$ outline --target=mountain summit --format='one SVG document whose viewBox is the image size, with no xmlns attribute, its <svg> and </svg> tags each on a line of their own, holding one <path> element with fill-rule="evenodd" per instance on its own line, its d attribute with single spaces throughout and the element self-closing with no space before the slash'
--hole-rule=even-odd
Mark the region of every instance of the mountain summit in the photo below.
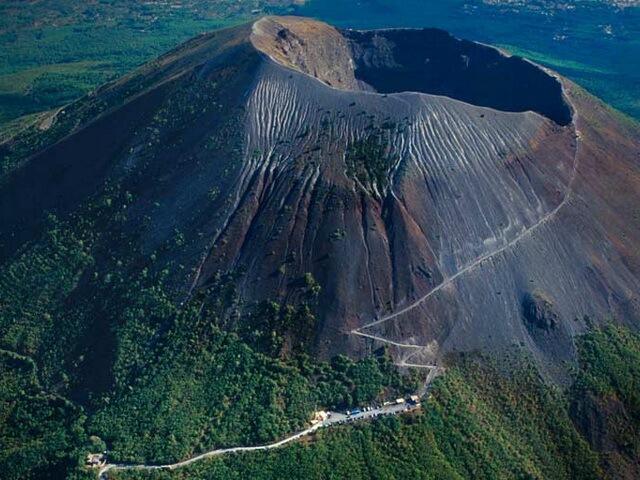
<svg viewBox="0 0 640 480">
<path fill-rule="evenodd" d="M 43 230 L 48 212 L 62 219 L 87 208 L 89 200 L 114 185 L 130 199 L 118 222 L 124 251 L 134 259 L 153 254 L 160 264 L 174 266 L 166 273 L 174 296 L 183 301 L 206 293 L 221 275 L 233 273 L 238 298 L 229 322 L 255 302 L 274 300 L 292 305 L 301 304 L 308 292 L 299 285 L 316 286 L 315 320 L 308 335 L 299 325 L 288 326 L 289 339 L 307 334 L 309 349 L 324 358 L 341 352 L 359 356 L 386 345 L 399 365 L 435 365 L 449 352 L 525 347 L 542 365 L 556 366 L 575 355 L 572 338 L 590 323 L 613 317 L 638 325 L 640 280 L 640 129 L 565 79 L 527 61 L 435 29 L 363 31 L 341 30 L 311 19 L 269 16 L 254 23 L 200 36 L 53 115 L 37 132 L 21 135 L 1 147 L 0 214 L 4 221 L 0 258 L 11 258 Z M 109 327 L 96 318 L 96 333 L 109 337 Z M 95 228 L 109 231 L 114 225 L 105 222 Z"/>
</svg>

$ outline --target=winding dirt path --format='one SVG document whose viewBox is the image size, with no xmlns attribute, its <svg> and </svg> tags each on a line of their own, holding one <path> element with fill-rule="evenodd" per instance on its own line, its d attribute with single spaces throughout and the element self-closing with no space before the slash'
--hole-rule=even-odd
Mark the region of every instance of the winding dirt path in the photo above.
<svg viewBox="0 0 640 480">
<path fill-rule="evenodd" d="M 373 408 L 348 416 L 340 413 L 334 412 L 324 421 L 276 442 L 264 445 L 245 447 L 236 447 L 212 450 L 185 460 L 171 464 L 158 465 L 134 464 L 106 464 L 98 473 L 98 480 L 108 480 L 108 471 L 140 470 L 144 471 L 163 470 L 175 470 L 205 459 L 229 454 L 271 450 L 276 449 L 310 434 L 321 428 L 344 423 L 372 419 L 380 415 L 396 415 L 419 407 L 419 405 L 410 405 L 404 402 L 400 404 L 394 403 Z M 419 393 L 426 392 L 429 383 L 435 376 L 435 372 L 431 371 L 427 377 L 426 383 Z"/>
<path fill-rule="evenodd" d="M 529 237 L 537 230 L 554 219 L 560 211 L 571 199 L 579 162 L 579 151 L 581 135 L 577 127 L 578 114 L 576 109 L 565 92 L 565 97 L 574 110 L 573 123 L 576 141 L 572 171 L 564 196 L 559 204 L 536 222 L 501 247 L 491 252 L 484 254 L 451 276 L 447 278 L 424 295 L 409 305 L 381 318 L 375 320 L 358 328 L 351 330 L 350 334 L 356 335 L 404 348 L 428 348 L 424 346 L 413 344 L 405 344 L 393 341 L 374 335 L 362 332 L 362 330 L 378 325 L 398 317 L 412 310 L 422 304 L 432 296 L 455 282 L 459 278 L 473 270 L 485 262 L 499 255 L 513 247 L 524 239 Z M 410 365 L 415 368 L 420 365 Z M 431 367 L 426 364 L 422 367 Z"/>
<path fill-rule="evenodd" d="M 172 470 L 187 466 L 195 462 L 205 459 L 226 454 L 246 452 L 275 449 L 311 433 L 312 433 L 324 424 L 319 424 L 299 432 L 275 443 L 265 445 L 248 447 L 237 447 L 212 450 L 180 462 L 162 465 L 149 465 L 141 464 L 137 465 L 129 464 L 108 464 L 100 470 L 98 476 L 99 480 L 108 480 L 106 474 L 112 470 Z"/>
</svg>

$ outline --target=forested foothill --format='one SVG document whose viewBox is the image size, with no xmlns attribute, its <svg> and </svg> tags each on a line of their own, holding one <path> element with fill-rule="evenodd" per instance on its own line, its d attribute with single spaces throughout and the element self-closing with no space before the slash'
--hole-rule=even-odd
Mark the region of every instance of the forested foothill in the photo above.
<svg viewBox="0 0 640 480">
<path fill-rule="evenodd" d="M 313 297 L 319 287 L 309 275 L 299 281 L 308 301 L 295 308 L 272 301 L 243 306 L 246 313 L 228 312 L 239 308 L 233 282 L 238 275 L 222 275 L 207 288 L 206 297 L 199 293 L 183 305 L 168 295 L 164 285 L 170 265 L 157 265 L 159 252 L 150 253 L 144 262 L 134 261 L 136 246 L 120 228 L 125 222 L 132 194 L 110 187 L 66 221 L 50 215 L 41 238 L 24 246 L 0 271 L 0 345 L 3 365 L 2 394 L 3 439 L 0 461 L 6 479 L 61 478 L 81 473 L 85 454 L 104 444 L 112 461 L 169 462 L 217 447 L 259 444 L 276 440 L 308 425 L 314 411 L 323 408 L 343 409 L 414 392 L 422 377 L 417 373 L 401 375 L 383 350 L 358 362 L 341 355 L 326 363 L 313 360 L 305 351 L 309 333 L 295 325 L 302 317 L 313 326 Z M 163 248 L 180 248 L 179 236 Z"/>
<path fill-rule="evenodd" d="M 443 376 L 437 379 L 420 413 L 321 431 L 310 441 L 263 453 L 232 455 L 202 462 L 171 472 L 119 472 L 113 477 L 121 480 L 230 479 L 274 479 L 286 477 L 316 479 L 342 478 L 365 479 L 398 479 L 410 477 L 424 479 L 488 479 L 535 478 L 560 479 L 633 478 L 638 472 L 634 460 L 638 454 L 638 393 L 640 349 L 640 337 L 623 327 L 609 325 L 592 331 L 579 338 L 580 362 L 574 373 L 572 386 L 562 389 L 542 381 L 537 370 L 517 352 L 502 358 L 469 355 L 456 358 Z"/>
</svg>

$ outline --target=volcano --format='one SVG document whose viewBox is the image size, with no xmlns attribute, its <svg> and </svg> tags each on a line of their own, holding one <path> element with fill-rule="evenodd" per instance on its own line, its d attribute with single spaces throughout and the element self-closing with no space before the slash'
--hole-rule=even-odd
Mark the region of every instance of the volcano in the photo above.
<svg viewBox="0 0 640 480">
<path fill-rule="evenodd" d="M 320 287 L 311 351 L 324 359 L 339 353 L 361 356 L 386 345 L 399 365 L 431 366 L 454 352 L 523 348 L 543 365 L 553 368 L 574 357 L 573 337 L 592 324 L 613 319 L 636 327 L 640 319 L 640 128 L 566 79 L 524 59 L 432 29 L 363 31 L 339 30 L 318 21 L 294 17 L 266 17 L 254 23 L 202 35 L 53 115 L 27 146 L 16 139 L 2 146 L 3 171 L 0 186 L 0 215 L 3 220 L 0 259 L 11 258 L 44 228 L 46 213 L 69 217 L 106 185 L 117 184 L 131 196 L 125 227 L 143 254 L 158 251 L 160 258 L 179 266 L 168 273 L 175 297 L 184 301 L 202 292 L 222 273 L 241 272 L 236 281 L 242 305 L 273 299 L 292 304 L 300 301 L 299 281 L 309 274 Z M 179 248 L 162 249 L 178 232 Z"/>
</svg>

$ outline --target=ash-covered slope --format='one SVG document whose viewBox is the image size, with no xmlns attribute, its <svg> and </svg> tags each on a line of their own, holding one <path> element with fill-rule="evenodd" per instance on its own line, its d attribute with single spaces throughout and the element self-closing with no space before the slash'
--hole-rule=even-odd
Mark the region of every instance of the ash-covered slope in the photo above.
<svg viewBox="0 0 640 480">
<path fill-rule="evenodd" d="M 1 252 L 6 259 L 38 231 L 43 210 L 69 214 L 106 183 L 116 183 L 134 198 L 127 214 L 131 235 L 144 252 L 154 251 L 181 233 L 180 247 L 161 251 L 182 268 L 171 271 L 176 297 L 187 298 L 204 289 L 220 272 L 241 271 L 238 286 L 244 306 L 261 299 L 300 302 L 298 284 L 309 272 L 321 286 L 314 351 L 323 356 L 344 352 L 361 355 L 381 345 L 390 345 L 398 363 L 429 365 L 453 350 L 491 349 L 522 345 L 550 365 L 572 357 L 572 336 L 590 322 L 613 317 L 637 326 L 640 261 L 640 225 L 635 206 L 640 205 L 640 130 L 572 85 L 523 60 L 507 57 L 488 47 L 458 40 L 438 30 L 342 32 L 319 22 L 295 18 L 264 18 L 255 24 L 200 37 L 63 112 L 79 119 L 64 138 L 34 154 L 3 177 L 0 193 L 4 235 Z M 17 146 L 4 146 L 11 156 Z"/>
</svg>

